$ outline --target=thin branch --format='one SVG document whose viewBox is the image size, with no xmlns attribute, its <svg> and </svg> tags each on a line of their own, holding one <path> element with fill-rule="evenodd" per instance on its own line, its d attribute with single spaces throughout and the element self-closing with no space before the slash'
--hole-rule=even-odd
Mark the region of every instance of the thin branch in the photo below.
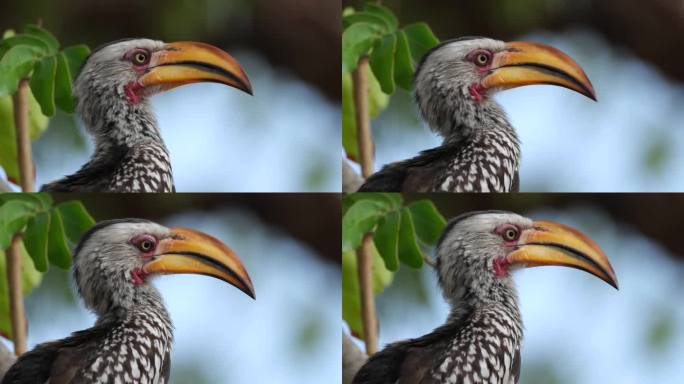
<svg viewBox="0 0 684 384">
<path fill-rule="evenodd" d="M 342 363 L 342 375 L 343 377 L 342 384 L 350 384 L 358 371 L 361 368 L 368 358 L 368 356 L 357 347 L 347 334 L 343 332 Z"/>
<path fill-rule="evenodd" d="M 373 244 L 373 235 L 370 233 L 364 236 L 362 243 L 357 251 L 359 284 L 361 296 L 361 305 L 363 329 L 364 340 L 367 354 L 372 356 L 377 350 L 377 320 L 374 300 L 372 276 L 373 262 L 373 254 L 372 250 Z"/>
<path fill-rule="evenodd" d="M 367 73 L 369 64 L 367 57 L 362 57 L 359 61 L 357 67 L 352 73 L 354 102 L 355 106 L 355 118 L 357 133 L 357 141 L 359 149 L 359 158 L 362 170 L 362 176 L 365 178 L 369 177 L 373 172 L 374 167 L 373 162 L 373 142 L 370 124 L 370 119 L 368 99 L 368 82 Z"/>
<path fill-rule="evenodd" d="M 22 79 L 19 84 L 17 91 L 13 96 L 14 118 L 16 131 L 17 151 L 19 163 L 20 177 L 20 185 L 23 192 L 30 192 L 34 191 L 34 175 L 28 124 L 28 91 L 29 87 L 27 79 Z"/>
<path fill-rule="evenodd" d="M 21 277 L 21 248 L 22 238 L 20 234 L 17 234 L 13 237 L 11 245 L 7 251 L 7 279 L 9 287 L 10 305 L 10 311 L 13 341 L 14 343 L 14 353 L 18 356 L 22 354 L 26 351 L 26 334 L 25 313 L 23 303 Z"/>
</svg>

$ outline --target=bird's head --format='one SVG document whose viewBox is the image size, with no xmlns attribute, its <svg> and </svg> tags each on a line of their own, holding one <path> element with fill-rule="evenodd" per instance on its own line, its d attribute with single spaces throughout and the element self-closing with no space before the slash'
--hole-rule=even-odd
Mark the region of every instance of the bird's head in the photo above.
<svg viewBox="0 0 684 384">
<path fill-rule="evenodd" d="M 93 51 L 84 63 L 76 81 L 75 93 L 79 101 L 91 95 L 93 89 L 101 90 L 105 88 L 115 92 L 105 92 L 109 96 L 113 94 L 126 100 L 129 104 L 137 104 L 147 96 L 186 84 L 201 82 L 217 82 L 237 88 L 251 94 L 252 90 L 250 83 L 243 69 L 233 57 L 221 49 L 205 43 L 184 41 L 169 43 L 147 39 L 127 39 L 105 45 Z"/>
<path fill-rule="evenodd" d="M 220 279 L 236 287 L 251 297 L 255 297 L 253 286 L 246 270 L 238 256 L 227 246 L 217 239 L 207 234 L 187 228 L 169 228 L 143 219 L 121 219 L 100 222 L 85 234 L 74 252 L 74 276 L 80 293 L 87 305 L 99 313 L 103 313 L 112 306 L 123 308 L 129 307 L 135 299 L 135 291 L 149 289 L 148 279 L 153 276 L 163 274 L 202 274 Z"/>
<path fill-rule="evenodd" d="M 558 223 L 547 221 L 535 221 L 510 212 L 500 211 L 483 211 L 464 214 L 453 219 L 447 226 L 437 246 L 437 267 L 440 283 L 449 299 L 459 298 L 467 291 L 482 299 L 496 291 L 495 287 L 512 287 L 510 273 L 517 268 L 551 265 L 571 267 L 583 270 L 596 276 L 617 288 L 617 279 L 612 267 L 606 256 L 596 243 L 575 229 Z"/>
<path fill-rule="evenodd" d="M 481 37 L 467 37 L 446 41 L 435 47 L 424 56 L 416 70 L 414 78 L 415 94 L 423 114 L 433 128 L 439 132 L 446 122 L 438 120 L 449 117 L 440 115 L 439 107 L 445 108 L 443 114 L 452 114 L 456 111 L 466 115 L 482 104 L 488 105 L 490 95 L 499 90 L 534 84 L 549 84 L 568 88 L 596 100 L 592 84 L 580 66 L 572 59 L 558 49 L 543 44 L 524 42 L 507 42 Z"/>
</svg>

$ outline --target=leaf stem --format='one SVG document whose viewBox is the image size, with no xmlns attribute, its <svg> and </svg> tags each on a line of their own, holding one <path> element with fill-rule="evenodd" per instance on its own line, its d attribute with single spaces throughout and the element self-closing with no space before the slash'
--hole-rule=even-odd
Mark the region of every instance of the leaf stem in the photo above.
<svg viewBox="0 0 684 384">
<path fill-rule="evenodd" d="M 28 79 L 22 79 L 19 84 L 17 91 L 13 96 L 14 117 L 16 132 L 17 148 L 20 176 L 20 185 L 23 192 L 30 192 L 34 191 L 34 175 L 28 124 Z"/>
<path fill-rule="evenodd" d="M 373 173 L 373 141 L 370 123 L 370 118 L 368 96 L 369 91 L 367 73 L 369 64 L 368 58 L 364 56 L 359 61 L 357 67 L 352 73 L 353 87 L 353 92 L 355 107 L 355 117 L 357 132 L 357 141 L 359 149 L 359 158 L 362 170 L 362 175 L 365 179 Z"/>
<path fill-rule="evenodd" d="M 15 355 L 18 356 L 26 352 L 26 335 L 25 312 L 23 304 L 21 277 L 21 250 L 22 238 L 20 234 L 16 234 L 13 238 L 6 256 L 7 260 L 7 279 L 9 287 L 11 324 Z"/>
<path fill-rule="evenodd" d="M 372 248 L 373 236 L 371 232 L 364 236 L 362 243 L 357 252 L 359 281 L 361 297 L 361 309 L 364 339 L 367 354 L 371 355 L 377 352 L 377 321 L 376 310 L 374 300 L 372 276 L 373 264 L 373 255 Z"/>
</svg>

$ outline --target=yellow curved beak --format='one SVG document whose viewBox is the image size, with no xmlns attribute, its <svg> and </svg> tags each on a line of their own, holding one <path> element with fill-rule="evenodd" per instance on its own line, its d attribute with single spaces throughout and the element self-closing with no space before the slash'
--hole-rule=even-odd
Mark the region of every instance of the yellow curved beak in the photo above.
<svg viewBox="0 0 684 384">
<path fill-rule="evenodd" d="M 542 44 L 523 42 L 511 42 L 506 44 L 506 49 L 495 55 L 490 72 L 483 80 L 482 84 L 485 88 L 508 89 L 521 86 L 536 84 L 549 84 L 568 88 L 584 95 L 596 101 L 596 96 L 592 84 L 580 66 L 571 58 L 556 48 Z"/>
<path fill-rule="evenodd" d="M 240 65 L 233 57 L 224 51 L 211 45 L 199 42 L 184 41 L 166 44 L 163 49 L 153 54 L 149 66 L 148 72 L 142 76 L 139 82 L 143 87 L 154 86 L 160 86 L 162 90 L 168 90 L 183 85 L 198 82 L 216 82 L 228 85 L 252 94 L 252 89 L 249 79 Z"/>
<path fill-rule="evenodd" d="M 508 255 L 507 260 L 510 264 L 514 264 L 530 267 L 549 265 L 565 266 L 583 270 L 596 276 L 618 289 L 618 282 L 614 271 L 607 257 L 594 241 L 575 229 L 558 223 L 547 221 L 535 221 L 533 229 L 522 232 L 519 248 Z"/>
<path fill-rule="evenodd" d="M 160 242 L 157 255 L 149 262 L 144 265 L 143 271 L 148 274 L 198 274 L 210 276 L 220 279 L 236 287 L 251 297 L 255 299 L 255 292 L 250 278 L 244 266 L 236 254 L 226 245 L 214 237 L 201 232 L 186 228 L 171 228 L 173 236 Z"/>
</svg>

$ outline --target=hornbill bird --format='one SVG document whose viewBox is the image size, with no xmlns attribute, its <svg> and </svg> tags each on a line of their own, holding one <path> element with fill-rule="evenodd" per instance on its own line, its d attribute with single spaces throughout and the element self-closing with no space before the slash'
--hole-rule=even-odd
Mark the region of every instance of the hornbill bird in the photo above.
<svg viewBox="0 0 684 384">
<path fill-rule="evenodd" d="M 204 43 L 186 41 L 169 43 L 147 39 L 127 39 L 108 44 L 93 51 L 83 64 L 74 84 L 74 96 L 78 99 L 77 110 L 95 141 L 95 151 L 90 160 L 74 174 L 42 186 L 42 190 L 52 192 L 170 192 L 175 191 L 169 154 L 160 133 L 155 116 L 148 101 L 148 96 L 183 85 L 198 82 L 213 82 L 225 84 L 252 94 L 252 89 L 246 74 L 234 58 L 220 49 Z"/>
<path fill-rule="evenodd" d="M 193 273 L 215 277 L 233 285 L 253 298 L 255 297 L 251 280 L 238 256 L 222 242 L 206 234 L 188 228 L 168 228 L 143 219 L 118 219 L 98 223 L 84 235 L 74 252 L 73 273 L 78 290 L 87 307 L 97 315 L 97 323 L 91 328 L 76 332 L 64 339 L 41 344 L 31 351 L 20 356 L 3 378 L 2 384 L 131 383 L 161 384 L 169 382 L 172 339 L 172 324 L 159 292 L 148 282 L 150 277 L 161 274 Z"/>
<path fill-rule="evenodd" d="M 510 212 L 498 211 L 481 211 L 462 214 L 449 222 L 436 247 L 436 270 L 440 287 L 451 309 L 446 323 L 425 336 L 394 343 L 370 357 L 354 378 L 353 384 L 440 384 L 473 383 L 513 384 L 518 382 L 521 360 L 520 356 L 523 328 L 515 286 L 510 273 L 518 268 L 551 265 L 567 266 L 584 270 L 598 277 L 617 288 L 616 276 L 607 258 L 596 243 L 575 229 L 549 221 L 534 221 Z"/>
<path fill-rule="evenodd" d="M 368 178 L 358 191 L 453 192 L 500 192 L 519 191 L 520 144 L 516 133 L 500 105 L 490 97 L 497 91 L 532 84 L 550 84 L 568 88 L 596 100 L 592 84 L 577 63 L 560 51 L 547 45 L 525 42 L 506 42 L 480 37 L 467 37 L 443 42 L 425 54 L 416 69 L 413 82 L 415 99 L 423 118 L 432 130 L 443 137 L 443 145 L 422 152 L 414 158 L 389 164 Z"/>
</svg>

